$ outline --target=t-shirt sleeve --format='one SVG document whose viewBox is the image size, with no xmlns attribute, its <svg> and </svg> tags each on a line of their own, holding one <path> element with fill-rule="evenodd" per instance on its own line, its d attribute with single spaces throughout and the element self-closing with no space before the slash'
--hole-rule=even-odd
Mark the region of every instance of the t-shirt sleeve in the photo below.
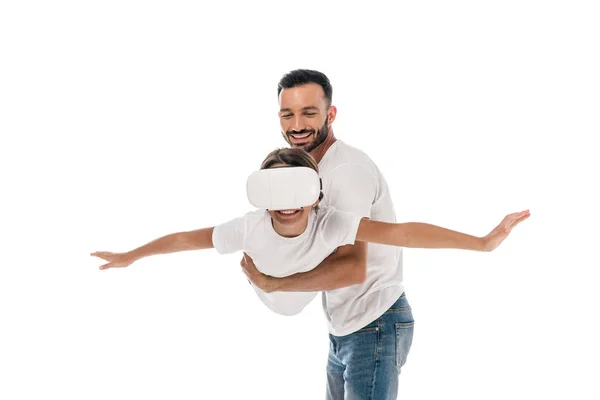
<svg viewBox="0 0 600 400">
<path fill-rule="evenodd" d="M 361 218 L 359 215 L 353 213 L 331 209 L 328 216 L 323 220 L 323 236 L 325 241 L 330 245 L 337 247 L 349 244 L 354 244 Z"/>
<path fill-rule="evenodd" d="M 376 196 L 376 191 L 377 181 L 375 176 L 364 167 L 359 165 L 342 165 L 334 170 L 331 174 L 326 194 L 328 198 L 328 204 L 338 210 L 355 213 L 361 217 L 370 218 L 371 209 Z"/>
<path fill-rule="evenodd" d="M 227 254 L 242 250 L 245 242 L 246 226 L 246 220 L 248 216 L 248 215 L 240 217 L 214 227 L 212 235 L 213 246 L 219 254 Z"/>
</svg>

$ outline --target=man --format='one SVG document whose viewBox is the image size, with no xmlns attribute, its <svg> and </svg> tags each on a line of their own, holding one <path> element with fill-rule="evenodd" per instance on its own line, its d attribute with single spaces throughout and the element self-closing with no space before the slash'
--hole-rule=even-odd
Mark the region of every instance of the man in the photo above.
<svg viewBox="0 0 600 400">
<path fill-rule="evenodd" d="M 281 278 L 274 278 L 260 273 L 247 255 L 241 263 L 250 280 L 263 291 L 322 291 L 323 306 L 328 323 L 330 346 L 327 368 L 327 398 L 332 400 L 345 399 L 397 399 L 399 371 L 405 362 L 412 343 L 414 321 L 404 290 L 402 274 L 402 248 L 369 243 L 357 243 L 341 247 L 313 270 Z M 321 203 L 379 221 L 396 222 L 395 211 L 386 181 L 377 167 L 366 154 L 335 138 L 332 125 L 336 117 L 336 107 L 332 105 L 332 86 L 324 74 L 311 70 L 294 70 L 283 77 L 279 83 L 278 92 L 280 108 L 279 115 L 283 137 L 291 146 L 304 148 L 317 161 L 325 195 Z"/>
</svg>

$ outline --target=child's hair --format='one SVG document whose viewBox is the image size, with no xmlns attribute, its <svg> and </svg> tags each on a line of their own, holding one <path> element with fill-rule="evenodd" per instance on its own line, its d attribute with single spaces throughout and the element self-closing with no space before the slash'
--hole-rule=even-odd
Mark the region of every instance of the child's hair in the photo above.
<svg viewBox="0 0 600 400">
<path fill-rule="evenodd" d="M 269 169 L 278 164 L 285 164 L 292 167 L 307 167 L 313 169 L 318 173 L 318 165 L 311 155 L 299 147 L 293 148 L 280 148 L 273 151 L 267 155 L 262 164 L 260 169 Z M 323 198 L 324 194 L 321 190 L 319 197 L 319 201 Z M 318 207 L 317 205 L 314 210 L 317 211 Z"/>
</svg>

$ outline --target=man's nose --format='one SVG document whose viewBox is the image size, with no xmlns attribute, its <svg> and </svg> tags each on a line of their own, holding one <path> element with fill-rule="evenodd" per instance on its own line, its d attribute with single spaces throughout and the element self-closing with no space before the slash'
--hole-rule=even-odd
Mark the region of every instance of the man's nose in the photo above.
<svg viewBox="0 0 600 400">
<path fill-rule="evenodd" d="M 303 119 L 301 116 L 295 116 L 293 117 L 292 126 L 292 130 L 296 132 L 302 131 L 304 128 L 305 127 Z"/>
</svg>

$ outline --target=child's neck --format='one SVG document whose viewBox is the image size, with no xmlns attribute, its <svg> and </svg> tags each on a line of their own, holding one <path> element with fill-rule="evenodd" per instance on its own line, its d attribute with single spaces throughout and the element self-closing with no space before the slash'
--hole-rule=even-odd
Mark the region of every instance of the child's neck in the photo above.
<svg viewBox="0 0 600 400">
<path fill-rule="evenodd" d="M 296 237 L 301 235 L 306 229 L 308 225 L 308 220 L 306 220 L 293 226 L 283 226 L 279 224 L 272 219 L 271 218 L 273 228 L 277 234 L 283 237 L 290 238 Z"/>
</svg>

